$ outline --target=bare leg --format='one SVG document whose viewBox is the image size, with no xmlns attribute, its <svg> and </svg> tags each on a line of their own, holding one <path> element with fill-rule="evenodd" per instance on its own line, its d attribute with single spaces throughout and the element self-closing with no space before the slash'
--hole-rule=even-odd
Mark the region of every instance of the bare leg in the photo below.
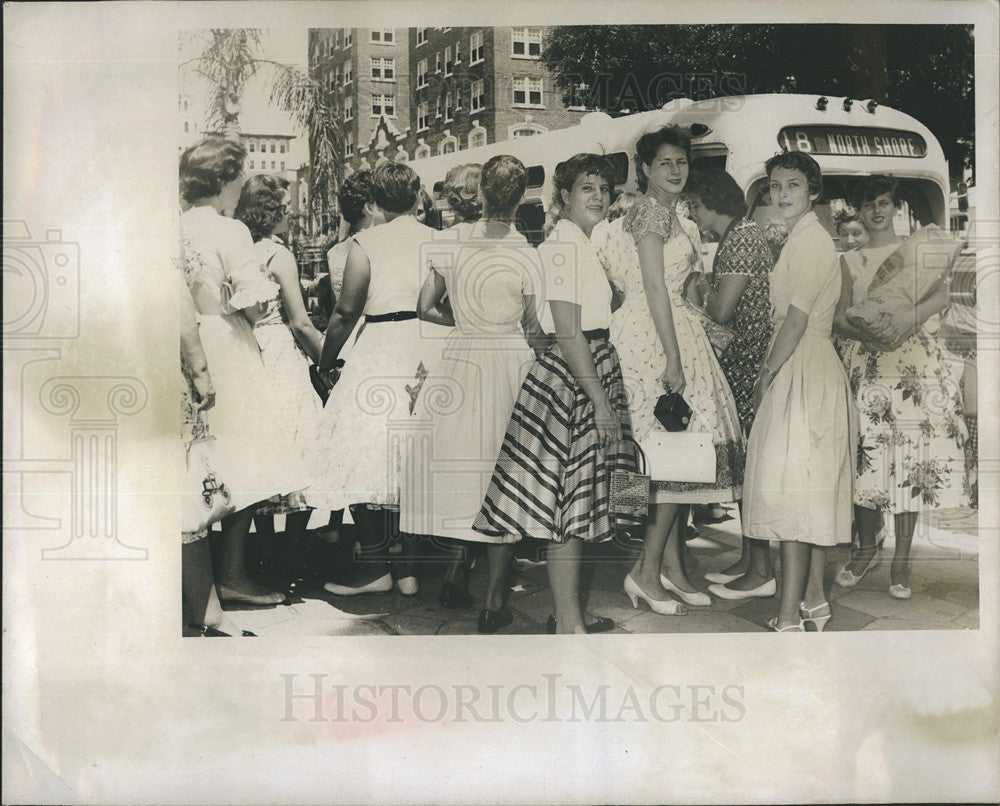
<svg viewBox="0 0 1000 806">
<path fill-rule="evenodd" d="M 507 589 L 506 584 L 513 564 L 514 548 L 513 542 L 505 544 L 489 544 L 487 548 L 488 566 L 488 582 L 485 597 L 485 608 L 494 611 L 499 610 L 503 604 Z"/>
<path fill-rule="evenodd" d="M 859 506 L 854 506 L 854 521 L 859 543 L 859 547 L 847 567 L 854 575 L 861 575 L 877 552 L 877 536 L 884 524 L 884 519 L 882 511 Z"/>
<path fill-rule="evenodd" d="M 721 571 L 721 573 L 729 575 L 736 574 L 743 575 L 747 573 L 750 565 L 750 559 L 749 555 L 751 539 L 743 535 L 741 546 L 741 554 L 737 561 Z M 736 582 L 728 584 L 727 587 L 734 587 Z"/>
<path fill-rule="evenodd" d="M 782 541 L 780 546 L 782 566 L 781 595 L 778 623 L 779 628 L 800 623 L 800 606 L 803 600 L 809 568 L 811 552 L 813 548 L 811 544 L 792 541 Z"/>
<path fill-rule="evenodd" d="M 209 539 L 205 538 L 200 540 L 182 545 L 182 594 L 183 628 L 196 627 L 221 621 L 222 612 L 214 586 Z"/>
<path fill-rule="evenodd" d="M 900 584 L 909 586 L 910 567 L 909 558 L 918 512 L 903 512 L 895 514 L 895 547 L 893 559 L 890 568 L 890 584 Z"/>
<path fill-rule="evenodd" d="M 814 608 L 828 601 L 825 593 L 824 584 L 825 559 L 826 555 L 825 547 L 819 546 L 812 546 L 809 558 L 809 567 L 805 591 L 803 598 L 803 605 L 807 608 Z"/>
<path fill-rule="evenodd" d="M 652 518 L 647 527 L 642 550 L 631 572 L 632 577 L 642 590 L 658 601 L 671 598 L 660 582 L 661 565 L 668 538 L 678 519 L 681 507 L 672 503 L 652 504 Z"/>
<path fill-rule="evenodd" d="M 246 549 L 253 512 L 249 507 L 222 520 L 222 555 L 221 559 L 219 585 L 235 592 L 257 596 L 265 596 L 274 593 L 250 578 L 246 566 Z"/>
<path fill-rule="evenodd" d="M 683 535 L 687 520 L 688 508 L 685 504 L 677 507 L 678 516 L 674 520 L 667 537 L 666 544 L 661 566 L 663 574 L 678 588 L 687 593 L 696 593 L 697 590 L 688 579 L 683 558 L 685 545 Z"/>
<path fill-rule="evenodd" d="M 269 513 L 254 513 L 253 520 L 256 536 L 256 543 L 254 547 L 258 553 L 259 558 L 268 560 L 276 558 L 279 553 L 274 524 L 274 515 Z"/>
<path fill-rule="evenodd" d="M 556 633 L 586 633 L 579 598 L 579 587 L 582 546 L 579 538 L 569 538 L 561 543 L 552 543 L 548 549 L 547 567 L 550 584 L 553 593 L 557 626 Z"/>
</svg>

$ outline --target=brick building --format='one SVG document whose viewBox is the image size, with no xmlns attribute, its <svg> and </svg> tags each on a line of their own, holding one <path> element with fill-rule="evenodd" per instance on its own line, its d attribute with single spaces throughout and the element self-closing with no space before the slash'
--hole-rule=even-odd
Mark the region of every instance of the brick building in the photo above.
<svg viewBox="0 0 1000 806">
<path fill-rule="evenodd" d="M 540 27 L 449 27 L 401 29 L 310 29 L 311 71 L 333 94 L 346 131 L 345 160 L 349 171 L 375 165 L 382 159 L 406 161 L 470 148 L 574 125 L 586 109 L 566 109 L 551 77 L 540 60 L 547 29 Z"/>
</svg>

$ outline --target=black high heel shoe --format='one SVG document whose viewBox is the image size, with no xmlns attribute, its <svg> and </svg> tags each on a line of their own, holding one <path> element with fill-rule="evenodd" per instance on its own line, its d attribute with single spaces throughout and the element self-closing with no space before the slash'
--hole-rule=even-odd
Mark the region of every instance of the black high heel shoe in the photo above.
<svg viewBox="0 0 1000 806">
<path fill-rule="evenodd" d="M 612 619 L 604 617 L 595 617 L 595 621 L 584 626 L 588 634 L 601 633 L 610 631 L 614 629 L 616 625 Z M 555 634 L 557 629 L 557 622 L 554 615 L 550 615 L 547 622 L 547 632 L 550 634 Z"/>
<path fill-rule="evenodd" d="M 492 634 L 496 632 L 500 629 L 512 623 L 513 619 L 513 614 L 506 605 L 495 611 L 486 609 L 480 611 L 478 623 L 478 632 L 481 634 Z"/>
<path fill-rule="evenodd" d="M 445 582 L 440 590 L 439 599 L 440 605 L 451 610 L 471 608 L 474 604 L 476 600 L 471 595 L 454 584 Z"/>
</svg>

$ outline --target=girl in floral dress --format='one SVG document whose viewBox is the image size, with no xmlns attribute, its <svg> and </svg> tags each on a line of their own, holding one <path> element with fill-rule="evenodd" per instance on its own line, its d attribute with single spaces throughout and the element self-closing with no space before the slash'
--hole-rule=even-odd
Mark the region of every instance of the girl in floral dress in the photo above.
<svg viewBox="0 0 1000 806">
<path fill-rule="evenodd" d="M 967 504 L 966 490 L 962 482 L 967 434 L 959 384 L 935 335 L 940 323 L 939 315 L 950 302 L 947 283 L 941 283 L 902 321 L 891 319 L 869 331 L 847 322 L 845 312 L 856 301 L 862 301 L 879 267 L 903 242 L 893 229 L 893 217 L 901 205 L 894 179 L 877 173 L 861 181 L 854 203 L 870 236 L 866 246 L 844 254 L 843 290 L 835 321 L 838 334 L 853 341 L 845 362 L 861 419 L 857 475 L 854 488 L 855 524 L 860 549 L 836 575 L 838 585 L 854 587 L 877 561 L 878 546 L 886 534 L 885 513 L 894 516 L 895 550 L 890 572 L 890 596 L 902 599 L 911 598 L 909 557 L 918 511 Z"/>
<path fill-rule="evenodd" d="M 676 127 L 664 127 L 638 138 L 635 159 L 645 194 L 622 218 L 622 231 L 629 238 L 614 237 L 614 223 L 603 230 L 610 235 L 597 245 L 613 283 L 624 291 L 624 303 L 612 317 L 611 338 L 619 348 L 635 437 L 640 444 L 651 432 L 664 430 L 653 415 L 656 402 L 665 391 L 681 394 L 693 412 L 688 430 L 711 433 L 716 454 L 716 483 L 654 482 L 651 520 L 647 528 L 642 555 L 626 580 L 626 587 L 638 588 L 646 598 L 661 602 L 669 599 L 668 590 L 692 606 L 711 605 L 711 598 L 690 584 L 683 563 L 682 504 L 709 504 L 740 499 L 744 458 L 744 442 L 735 401 L 697 313 L 688 307 L 682 294 L 689 272 L 701 270 L 699 234 L 695 223 L 678 217 L 675 209 L 688 177 L 691 147 L 688 135 Z"/>
</svg>

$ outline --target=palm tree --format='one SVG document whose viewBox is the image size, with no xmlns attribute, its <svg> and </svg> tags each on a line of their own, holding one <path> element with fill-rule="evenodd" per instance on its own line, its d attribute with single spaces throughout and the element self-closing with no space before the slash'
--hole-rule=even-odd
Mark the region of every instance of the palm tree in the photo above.
<svg viewBox="0 0 1000 806">
<path fill-rule="evenodd" d="M 298 126 L 306 132 L 310 156 L 309 214 L 321 221 L 332 206 L 335 194 L 343 177 L 343 165 L 338 156 L 343 153 L 343 135 L 324 88 L 301 69 L 266 58 L 261 55 L 261 29 L 213 29 L 195 34 L 205 40 L 198 57 L 181 63 L 181 69 L 191 69 L 208 80 L 212 88 L 208 109 L 209 126 L 222 132 L 224 136 L 238 139 L 240 134 L 239 118 L 242 98 L 249 80 L 259 73 L 266 75 L 270 105 L 291 114 Z"/>
</svg>

